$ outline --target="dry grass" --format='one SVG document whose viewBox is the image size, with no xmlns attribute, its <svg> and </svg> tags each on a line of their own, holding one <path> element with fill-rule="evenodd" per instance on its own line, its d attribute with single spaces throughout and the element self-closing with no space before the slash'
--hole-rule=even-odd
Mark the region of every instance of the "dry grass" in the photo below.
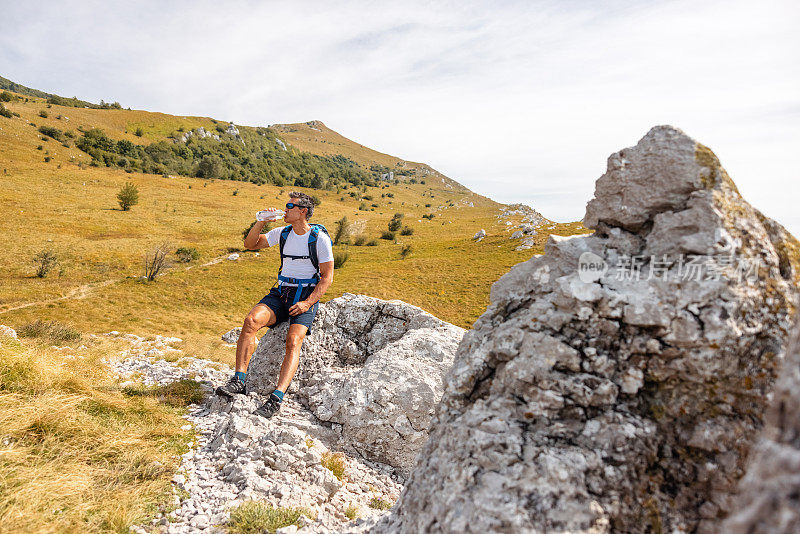
<svg viewBox="0 0 800 534">
<path fill-rule="evenodd" d="M 315 517 L 312 511 L 302 508 L 288 508 L 274 507 L 266 503 L 255 501 L 247 501 L 231 512 L 230 520 L 226 527 L 230 534 L 259 534 L 265 532 L 274 532 L 279 528 L 297 524 L 301 514 L 311 518 Z"/>
<path fill-rule="evenodd" d="M 332 472 L 340 481 L 344 481 L 346 466 L 346 462 L 344 454 L 340 452 L 334 453 L 327 451 L 322 454 L 321 465 Z"/>
<path fill-rule="evenodd" d="M 32 342 L 20 343 L 8 338 L 0 338 L 0 532 L 126 532 L 130 525 L 154 514 L 170 494 L 171 470 L 190 435 L 177 429 L 184 423 L 176 410 L 151 398 L 124 397 L 100 360 L 122 347 L 112 340 L 86 341 L 90 346 L 85 350 L 59 351 Z"/>
<path fill-rule="evenodd" d="M 262 250 L 259 258 L 246 251 L 239 261 L 203 265 L 241 246 L 241 231 L 251 223 L 255 211 L 282 203 L 281 187 L 181 177 L 166 179 L 159 175 L 127 174 L 120 170 L 88 167 L 89 157 L 74 147 L 65 148 L 53 141 L 46 142 L 26 121 L 77 132 L 77 126 L 103 128 L 113 139 L 127 139 L 139 143 L 156 140 L 179 127 L 214 126 L 210 119 L 178 117 L 141 111 L 52 108 L 48 119 L 37 116 L 43 104 L 18 102 L 8 106 L 22 117 L 0 120 L 0 169 L 4 182 L 0 199 L 8 216 L 0 218 L 0 230 L 6 253 L 0 257 L 0 321 L 16 327 L 42 319 L 69 323 L 86 332 L 117 330 L 143 335 L 156 333 L 184 338 L 196 356 L 232 363 L 234 351 L 218 342 L 219 335 L 242 322 L 249 309 L 270 289 L 278 266 L 277 250 Z M 429 177 L 426 184 L 408 184 L 330 191 L 308 191 L 324 201 L 313 218 L 333 229 L 334 222 L 346 216 L 366 242 L 375 241 L 395 213 L 405 213 L 404 224 L 414 229 L 413 235 L 400 236 L 397 244 L 381 241 L 374 247 L 349 247 L 347 264 L 336 272 L 334 282 L 323 300 L 334 298 L 345 292 L 362 293 L 385 299 L 402 299 L 459 326 L 469 327 L 487 307 L 490 285 L 515 264 L 541 252 L 547 233 L 541 232 L 533 249 L 517 252 L 504 223 L 495 219 L 501 205 Z M 195 247 L 201 256 L 196 263 L 175 265 L 152 284 L 138 284 L 143 254 L 166 240 L 178 247 Z M 62 272 L 43 279 L 35 276 L 30 259 L 43 248 L 58 246 Z M 140 192 L 140 204 L 127 213 L 117 208 L 116 193 L 127 180 L 135 182 Z M 397 158 L 378 154 L 346 139 L 366 162 L 397 163 Z M 561 235 L 584 232 L 578 224 L 559 225 L 549 232 Z M 362 195 L 371 195 L 380 206 L 373 211 L 358 211 Z M 314 142 L 329 149 L 336 133 L 322 127 L 326 143 Z M 489 235 L 481 243 L 473 243 L 470 236 L 483 227 Z M 401 261 L 399 253 L 408 244 L 415 252 Z M 30 233 L 44 220 L 49 221 L 44 232 Z M 40 143 L 54 160 L 44 164 Z M 142 139 L 129 133 L 141 126 L 146 133 Z M 437 214 L 433 220 L 421 219 L 429 211 Z M 475 207 L 463 207 L 461 200 L 472 202 Z M 59 115 L 69 116 L 69 122 L 53 118 Z"/>
<path fill-rule="evenodd" d="M 379 510 L 389 510 L 394 504 L 387 499 L 385 499 L 381 496 L 378 496 L 371 499 L 368 504 L 371 508 Z"/>
</svg>

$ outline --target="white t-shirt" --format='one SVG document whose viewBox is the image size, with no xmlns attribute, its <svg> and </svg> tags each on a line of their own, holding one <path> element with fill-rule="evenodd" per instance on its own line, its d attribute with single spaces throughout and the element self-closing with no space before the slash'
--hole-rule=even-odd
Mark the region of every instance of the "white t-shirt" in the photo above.
<svg viewBox="0 0 800 534">
<path fill-rule="evenodd" d="M 287 257 L 284 261 L 281 276 L 302 279 L 313 278 L 317 272 L 310 259 L 295 259 Z M 308 241 L 309 233 L 297 235 L 292 227 L 289 233 L 284 248 L 284 254 L 299 256 L 305 256 L 309 255 Z M 320 264 L 333 261 L 332 243 L 330 238 L 324 231 L 319 231 L 316 243 L 318 260 Z M 268 243 L 270 247 L 278 245 L 280 240 L 280 235 L 284 227 L 280 226 L 271 230 L 266 234 Z M 298 284 L 284 284 L 292 287 Z"/>
</svg>

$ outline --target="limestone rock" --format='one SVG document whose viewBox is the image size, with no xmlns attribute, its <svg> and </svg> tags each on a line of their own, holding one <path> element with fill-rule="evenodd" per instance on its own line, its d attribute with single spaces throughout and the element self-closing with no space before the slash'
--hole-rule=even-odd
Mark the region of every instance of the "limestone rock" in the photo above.
<svg viewBox="0 0 800 534">
<path fill-rule="evenodd" d="M 0 325 L 0 336 L 5 336 L 10 337 L 14 339 L 17 339 L 17 335 L 16 331 L 12 328 L 5 325 Z"/>
<path fill-rule="evenodd" d="M 485 229 L 481 229 L 473 235 L 473 239 L 479 241 L 483 239 L 486 235 Z"/>
<path fill-rule="evenodd" d="M 465 330 L 440 320 L 418 308 L 400 301 L 386 301 L 360 295 L 346 294 L 320 306 L 312 331 L 303 344 L 298 372 L 290 389 L 320 420 L 341 426 L 342 438 L 370 458 L 394 466 L 407 475 L 426 439 L 429 423 L 442 392 L 444 375 L 451 365 Z M 285 351 L 285 338 L 288 327 L 285 323 L 263 335 L 249 366 L 248 384 L 255 391 L 268 392 L 273 389 Z"/>
<path fill-rule="evenodd" d="M 781 376 L 773 393 L 773 398 L 764 430 L 754 449 L 746 474 L 740 484 L 740 494 L 736 508 L 737 512 L 726 521 L 722 530 L 734 534 L 752 534 L 795 533 L 800 532 L 800 322 L 795 327 L 792 341 L 783 365 Z"/>
<path fill-rule="evenodd" d="M 393 513 L 376 527 L 375 532 L 711 532 L 733 508 L 733 495 L 755 437 L 761 428 L 767 397 L 784 353 L 798 289 L 797 240 L 744 201 L 712 152 L 671 126 L 654 127 L 637 145 L 612 155 L 586 212 L 585 224 L 597 231 L 592 235 L 548 239 L 546 254 L 515 266 L 492 287 L 490 305 L 461 342 L 430 429 L 430 436 Z"/>
</svg>

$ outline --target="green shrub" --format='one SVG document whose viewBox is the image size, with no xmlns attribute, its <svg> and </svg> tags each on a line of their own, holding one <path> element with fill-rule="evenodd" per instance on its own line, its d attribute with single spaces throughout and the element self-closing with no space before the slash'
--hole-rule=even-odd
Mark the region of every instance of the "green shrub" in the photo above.
<svg viewBox="0 0 800 534">
<path fill-rule="evenodd" d="M 358 507 L 352 504 L 350 504 L 345 510 L 344 514 L 351 521 L 357 518 L 358 514 Z"/>
<path fill-rule="evenodd" d="M 59 323 L 55 321 L 46 321 L 38 320 L 32 323 L 28 323 L 18 330 L 18 334 L 22 337 L 39 338 L 44 338 L 48 340 L 52 343 L 60 343 L 79 340 L 81 337 L 81 333 L 70 326 Z"/>
<path fill-rule="evenodd" d="M 405 245 L 401 248 L 400 255 L 401 259 L 404 259 L 413 252 L 413 246 L 411 245 Z"/>
<path fill-rule="evenodd" d="M 357 246 L 362 246 L 365 244 L 367 239 L 365 235 L 361 234 L 354 239 L 354 245 Z"/>
<path fill-rule="evenodd" d="M 382 497 L 378 496 L 379 497 L 373 497 L 368 503 L 371 508 L 381 510 L 389 510 L 392 506 L 394 504 L 387 500 Z"/>
<path fill-rule="evenodd" d="M 379 243 L 377 239 L 373 239 L 366 243 L 366 246 L 378 246 Z"/>
<path fill-rule="evenodd" d="M 349 257 L 349 251 L 334 251 L 334 268 L 337 269 L 341 267 L 345 264 Z"/>
<path fill-rule="evenodd" d="M 394 240 L 395 238 L 395 233 L 387 230 L 388 231 L 383 231 L 380 237 L 385 240 Z"/>
<path fill-rule="evenodd" d="M 369 209 L 366 203 L 365 202 L 361 202 L 358 208 L 361 211 L 368 211 Z"/>
<path fill-rule="evenodd" d="M 227 528 L 228 534 L 259 534 L 265 532 L 274 533 L 277 529 L 292 525 L 297 525 L 301 514 L 310 517 L 315 517 L 312 511 L 302 508 L 277 508 L 265 503 L 257 501 L 246 501 L 231 512 Z"/>
<path fill-rule="evenodd" d="M 135 135 L 138 137 L 142 137 L 144 133 L 143 129 L 141 127 L 137 127 L 135 131 Z"/>
<path fill-rule="evenodd" d="M 429 214 L 425 214 L 421 217 L 429 220 L 432 220 L 435 216 L 434 212 Z"/>
<path fill-rule="evenodd" d="M 53 252 L 49 250 L 43 250 L 33 257 L 33 261 L 36 271 L 36 276 L 40 278 L 46 277 L 49 272 L 58 265 L 59 261 L 57 255 Z"/>
<path fill-rule="evenodd" d="M 402 213 L 396 213 L 393 217 L 388 224 L 389 231 L 394 232 L 398 231 L 402 225 L 402 220 L 404 216 Z"/>
<path fill-rule="evenodd" d="M 350 224 L 346 216 L 345 216 L 335 222 L 335 228 L 333 236 L 333 244 L 337 245 L 345 241 L 349 235 L 350 228 Z"/>
<path fill-rule="evenodd" d="M 44 110 L 40 110 L 39 112 L 39 116 L 43 118 L 48 118 L 49 116 L 48 112 Z"/>
<path fill-rule="evenodd" d="M 49 162 L 53 159 L 49 156 L 45 156 L 47 157 L 44 157 L 44 162 L 48 163 Z"/>
<path fill-rule="evenodd" d="M 197 249 L 193 247 L 181 247 L 174 251 L 180 262 L 187 263 L 199 259 L 200 255 Z"/>
<path fill-rule="evenodd" d="M 0 104 L 0 116 L 2 116 L 8 118 L 12 118 L 13 116 L 12 112 L 6 108 L 5 107 L 1 102 Z"/>
<path fill-rule="evenodd" d="M 245 239 L 257 221 L 255 219 L 242 233 L 242 238 Z M 273 222 L 267 222 L 263 227 L 260 232 L 262 234 L 266 234 L 272 227 Z"/>
<path fill-rule="evenodd" d="M 429 203 L 426 203 L 425 206 L 427 208 L 429 208 L 433 205 Z"/>
<path fill-rule="evenodd" d="M 0 102 L 9 102 L 17 100 L 18 98 L 7 90 L 3 90 L 3 91 L 0 95 Z"/>
<path fill-rule="evenodd" d="M 414 231 L 414 229 L 413 228 L 408 226 L 404 226 L 401 231 L 401 235 L 405 236 L 409 235 L 413 235 Z"/>
<path fill-rule="evenodd" d="M 117 195 L 118 203 L 123 211 L 128 211 L 134 205 L 138 204 L 139 196 L 138 187 L 132 183 L 128 182 L 120 189 Z"/>
<path fill-rule="evenodd" d="M 208 179 L 217 179 L 222 177 L 223 173 L 223 162 L 218 156 L 214 155 L 212 156 L 205 156 L 200 162 L 198 166 L 198 176 Z"/>
<path fill-rule="evenodd" d="M 58 141 L 63 142 L 64 138 L 64 135 L 62 131 L 54 127 L 45 126 L 41 126 L 37 129 L 41 134 L 54 139 Z"/>
<path fill-rule="evenodd" d="M 43 145 L 38 145 L 37 148 L 37 150 L 41 150 L 39 151 L 43 150 Z"/>
</svg>

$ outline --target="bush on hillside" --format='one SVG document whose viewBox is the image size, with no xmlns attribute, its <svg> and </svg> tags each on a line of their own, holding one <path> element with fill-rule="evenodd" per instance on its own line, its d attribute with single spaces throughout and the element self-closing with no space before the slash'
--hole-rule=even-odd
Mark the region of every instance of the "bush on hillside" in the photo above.
<svg viewBox="0 0 800 534">
<path fill-rule="evenodd" d="M 175 251 L 176 257 L 177 255 L 179 261 L 185 263 L 189 263 L 198 259 L 199 259 L 200 255 L 197 249 L 193 247 L 180 247 Z"/>
<path fill-rule="evenodd" d="M 350 230 L 350 224 L 346 216 L 345 216 L 335 222 L 335 229 L 333 235 L 333 244 L 337 245 L 344 242 L 348 238 Z"/>
<path fill-rule="evenodd" d="M 396 213 L 393 217 L 388 224 L 388 231 L 395 232 L 401 229 L 402 223 L 402 218 L 405 216 L 401 213 Z"/>
<path fill-rule="evenodd" d="M 245 239 L 257 221 L 255 219 L 242 233 L 242 238 Z M 272 229 L 272 222 L 267 222 L 263 227 L 260 232 L 261 234 L 265 234 Z"/>
<path fill-rule="evenodd" d="M 367 239 L 365 235 L 362 234 L 354 238 L 354 245 L 357 246 L 362 246 L 366 243 Z"/>
<path fill-rule="evenodd" d="M 138 187 L 128 181 L 120 190 L 117 195 L 118 203 L 123 211 L 128 211 L 134 205 L 138 204 L 139 196 Z"/>
<path fill-rule="evenodd" d="M 0 102 L 10 102 L 18 100 L 18 99 L 20 99 L 10 92 L 6 90 L 3 90 L 0 94 Z"/>
<path fill-rule="evenodd" d="M 59 260 L 56 254 L 49 250 L 42 250 L 32 258 L 35 269 L 35 273 L 37 277 L 42 278 L 46 277 L 58 264 Z"/>
<path fill-rule="evenodd" d="M 366 243 L 366 246 L 378 246 L 378 244 L 379 244 L 377 239 L 373 239 Z"/>
<path fill-rule="evenodd" d="M 341 267 L 345 264 L 349 257 L 349 252 L 345 250 L 346 251 L 334 251 L 334 268 L 337 269 Z"/>
<path fill-rule="evenodd" d="M 37 129 L 41 134 L 51 138 L 60 142 L 64 142 L 64 133 L 57 128 L 48 126 L 41 126 Z"/>
<path fill-rule="evenodd" d="M 429 214 L 425 214 L 421 217 L 429 220 L 432 220 L 435 216 L 434 212 Z"/>
<path fill-rule="evenodd" d="M 0 104 L 0 116 L 2 116 L 8 118 L 12 118 L 13 116 L 12 112 L 6 108 L 5 107 L 1 102 Z"/>
<path fill-rule="evenodd" d="M 413 252 L 413 246 L 411 245 L 404 245 L 401 249 L 400 251 L 400 255 L 401 259 L 404 259 Z"/>
<path fill-rule="evenodd" d="M 414 229 L 413 228 L 408 226 L 404 226 L 401 231 L 400 233 L 404 236 L 413 235 L 414 231 Z"/>
<path fill-rule="evenodd" d="M 162 243 L 144 256 L 144 278 L 148 281 L 154 281 L 155 279 L 161 272 L 169 267 L 167 260 L 167 256 L 171 247 L 170 247 L 168 243 Z"/>
<path fill-rule="evenodd" d="M 197 176 L 208 179 L 216 179 L 222 177 L 222 162 L 220 158 L 216 156 L 204 156 L 198 166 L 198 171 Z"/>
<path fill-rule="evenodd" d="M 40 117 L 44 118 L 48 118 L 49 116 L 48 112 L 44 110 L 40 110 L 38 114 Z"/>
<path fill-rule="evenodd" d="M 381 235 L 381 239 L 388 240 L 394 240 L 395 238 L 395 233 L 391 231 L 383 231 Z"/>
</svg>

